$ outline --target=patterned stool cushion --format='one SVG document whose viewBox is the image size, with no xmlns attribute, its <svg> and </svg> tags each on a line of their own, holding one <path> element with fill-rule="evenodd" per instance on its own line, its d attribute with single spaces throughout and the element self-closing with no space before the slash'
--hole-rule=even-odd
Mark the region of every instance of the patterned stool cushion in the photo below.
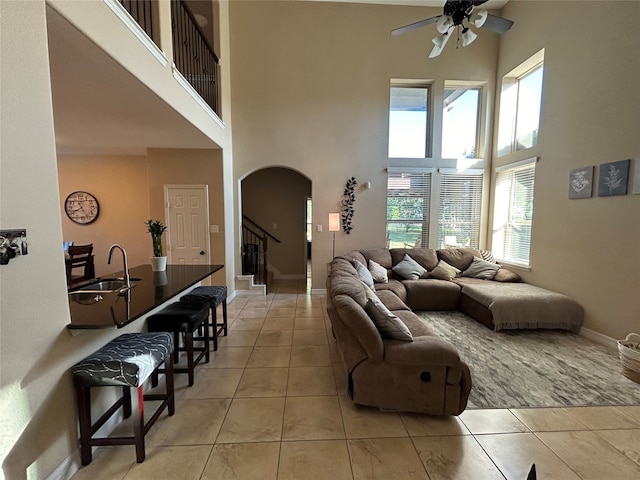
<svg viewBox="0 0 640 480">
<path fill-rule="evenodd" d="M 209 304 L 201 302 L 186 302 L 180 301 L 172 304 L 164 308 L 159 312 L 147 318 L 148 331 L 183 332 L 191 332 L 208 319 L 209 309 Z"/>
<path fill-rule="evenodd" d="M 227 286 L 199 286 L 190 291 L 189 293 L 181 297 L 180 301 L 195 301 L 206 302 L 214 306 L 218 306 L 226 300 L 227 296 Z"/>
<path fill-rule="evenodd" d="M 174 349 L 173 336 L 168 333 L 136 333 L 124 334 L 110 342 L 72 367 L 72 372 L 75 386 L 129 386 L 136 387 L 140 386 Z"/>
</svg>

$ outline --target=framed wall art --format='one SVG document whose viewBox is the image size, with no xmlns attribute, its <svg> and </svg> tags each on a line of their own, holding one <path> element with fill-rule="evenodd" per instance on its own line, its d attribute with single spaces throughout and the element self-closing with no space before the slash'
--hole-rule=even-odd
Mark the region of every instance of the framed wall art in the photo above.
<svg viewBox="0 0 640 480">
<path fill-rule="evenodd" d="M 594 166 L 589 166 L 576 169 L 570 171 L 569 180 L 569 184 L 568 199 L 574 199 L 589 198 L 592 196 L 593 188 L 593 178 Z"/>
<path fill-rule="evenodd" d="M 630 159 L 603 164 L 599 166 L 598 189 L 598 197 L 620 195 L 626 195 L 627 191 L 629 169 Z"/>
</svg>

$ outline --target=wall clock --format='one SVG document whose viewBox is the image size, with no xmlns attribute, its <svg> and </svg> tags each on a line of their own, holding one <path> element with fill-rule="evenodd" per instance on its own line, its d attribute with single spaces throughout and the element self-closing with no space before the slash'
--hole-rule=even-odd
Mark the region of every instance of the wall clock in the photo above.
<svg viewBox="0 0 640 480">
<path fill-rule="evenodd" d="M 98 201 L 92 194 L 81 191 L 77 191 L 70 194 L 65 201 L 65 211 L 68 217 L 74 222 L 80 224 L 87 224 L 91 223 L 97 219 L 100 210 Z"/>
</svg>

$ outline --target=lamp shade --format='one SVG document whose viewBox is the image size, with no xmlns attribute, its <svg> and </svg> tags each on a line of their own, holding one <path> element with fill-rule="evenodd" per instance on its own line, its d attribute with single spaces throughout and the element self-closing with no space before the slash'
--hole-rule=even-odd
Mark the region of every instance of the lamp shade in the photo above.
<svg viewBox="0 0 640 480">
<path fill-rule="evenodd" d="M 487 10 L 483 9 L 479 9 L 481 10 L 476 10 L 471 14 L 469 18 L 469 22 L 476 27 L 481 27 L 486 22 L 488 14 Z"/>
<path fill-rule="evenodd" d="M 462 46 L 465 47 L 470 44 L 477 38 L 477 34 L 468 28 L 465 28 L 461 34 Z"/>
<path fill-rule="evenodd" d="M 453 20 L 451 16 L 441 15 L 436 22 L 436 28 L 439 33 L 444 33 L 448 31 L 450 27 L 452 27 L 454 24 Z"/>
<path fill-rule="evenodd" d="M 338 213 L 330 213 L 329 216 L 329 231 L 334 232 L 339 231 L 340 229 L 340 214 Z"/>
</svg>

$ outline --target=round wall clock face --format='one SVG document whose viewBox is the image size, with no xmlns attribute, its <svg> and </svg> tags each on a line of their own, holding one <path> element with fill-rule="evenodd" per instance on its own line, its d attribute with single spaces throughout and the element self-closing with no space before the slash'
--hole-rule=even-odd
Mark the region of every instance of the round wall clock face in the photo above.
<svg viewBox="0 0 640 480">
<path fill-rule="evenodd" d="M 65 201 L 65 212 L 70 219 L 76 223 L 81 224 L 88 224 L 96 220 L 99 214 L 99 205 L 97 199 L 89 193 L 81 191 L 77 191 L 70 194 Z"/>
</svg>

